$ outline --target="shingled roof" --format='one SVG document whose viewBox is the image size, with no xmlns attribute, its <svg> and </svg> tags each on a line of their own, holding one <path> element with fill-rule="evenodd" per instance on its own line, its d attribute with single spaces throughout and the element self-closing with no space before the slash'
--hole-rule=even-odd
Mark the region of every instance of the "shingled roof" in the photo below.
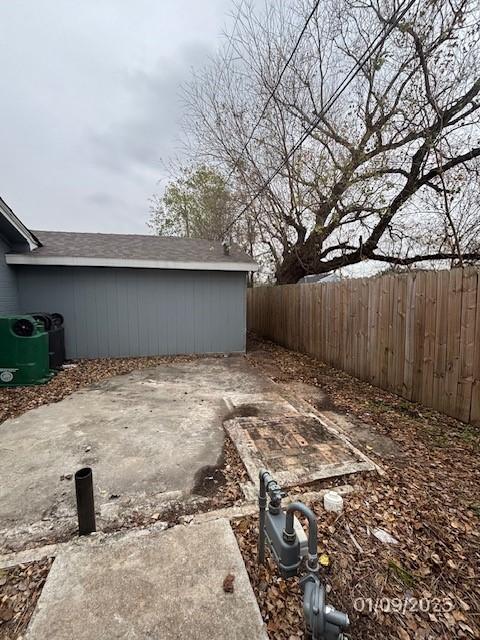
<svg viewBox="0 0 480 640">
<path fill-rule="evenodd" d="M 41 246 L 33 250 L 8 254 L 7 261 L 11 264 L 39 264 L 85 266 L 112 266 L 185 269 L 229 270 L 246 271 L 256 270 L 256 264 L 245 252 L 235 245 L 231 246 L 226 256 L 222 243 L 205 240 L 145 235 L 33 231 Z"/>
</svg>

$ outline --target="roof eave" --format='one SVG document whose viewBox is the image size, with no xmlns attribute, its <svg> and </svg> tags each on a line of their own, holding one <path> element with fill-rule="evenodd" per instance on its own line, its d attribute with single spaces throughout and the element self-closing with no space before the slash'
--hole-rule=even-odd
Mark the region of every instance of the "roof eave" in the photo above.
<svg viewBox="0 0 480 640">
<path fill-rule="evenodd" d="M 30 251 L 31 251 L 42 246 L 41 242 L 38 239 L 33 233 L 31 233 L 13 212 L 11 208 L 6 204 L 4 200 L 0 197 L 0 213 L 8 222 L 15 231 L 25 240 L 29 247 Z"/>
<path fill-rule="evenodd" d="M 143 259 L 109 258 L 76 257 L 66 256 L 46 256 L 18 253 L 10 253 L 5 255 L 6 262 L 11 265 L 63 266 L 117 267 L 126 268 L 166 269 L 181 270 L 234 271 L 249 272 L 258 270 L 258 266 L 255 262 L 225 261 L 221 262 L 179 261 Z"/>
</svg>

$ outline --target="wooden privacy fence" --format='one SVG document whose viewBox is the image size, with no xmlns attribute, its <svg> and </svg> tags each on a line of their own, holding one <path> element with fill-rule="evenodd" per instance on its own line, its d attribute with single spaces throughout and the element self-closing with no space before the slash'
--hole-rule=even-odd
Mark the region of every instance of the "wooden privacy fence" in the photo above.
<svg viewBox="0 0 480 640">
<path fill-rule="evenodd" d="M 346 280 L 334 283 L 289 285 L 248 289 L 248 328 L 256 333 L 294 350 L 309 354 L 333 366 L 380 387 L 394 392 L 410 400 L 419 402 L 467 422 L 480 423 L 480 278 L 476 269 L 466 268 L 441 271 L 423 271 L 406 274 Z"/>
</svg>

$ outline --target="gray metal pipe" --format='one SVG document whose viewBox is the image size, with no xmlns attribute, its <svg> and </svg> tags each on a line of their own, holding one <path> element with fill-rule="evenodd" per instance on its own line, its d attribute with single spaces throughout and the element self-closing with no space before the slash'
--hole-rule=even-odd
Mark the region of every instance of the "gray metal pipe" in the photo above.
<svg viewBox="0 0 480 640">
<path fill-rule="evenodd" d="M 265 523 L 267 500 L 267 491 L 270 497 L 269 511 L 272 513 L 279 513 L 281 508 L 282 490 L 272 476 L 267 470 L 263 469 L 259 473 L 259 479 L 260 483 L 258 503 L 259 503 L 259 527 L 258 550 L 258 562 L 263 565 L 265 556 Z"/>
<path fill-rule="evenodd" d="M 309 525 L 308 545 L 309 553 L 309 568 L 314 571 L 318 568 L 318 555 L 317 548 L 318 530 L 316 517 L 312 511 L 302 503 L 298 502 L 294 502 L 287 507 L 286 514 L 285 532 L 287 537 L 291 537 L 294 533 L 294 516 L 295 512 L 301 513 L 303 515 L 307 518 Z"/>
<path fill-rule="evenodd" d="M 269 476 L 268 472 L 262 469 L 259 473 L 260 486 L 259 491 L 259 497 L 258 501 L 259 505 L 259 527 L 258 550 L 258 562 L 263 565 L 265 558 L 265 515 L 267 500 L 266 495 L 265 476 Z"/>
</svg>

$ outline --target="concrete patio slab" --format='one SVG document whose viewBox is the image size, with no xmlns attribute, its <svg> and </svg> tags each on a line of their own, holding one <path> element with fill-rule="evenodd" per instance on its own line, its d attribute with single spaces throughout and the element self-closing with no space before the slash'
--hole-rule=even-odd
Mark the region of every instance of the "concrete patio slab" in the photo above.
<svg viewBox="0 0 480 640">
<path fill-rule="evenodd" d="M 26 540 L 30 543 L 63 526 L 75 524 L 75 504 L 73 479 L 60 479 L 84 466 L 93 467 L 96 503 L 99 523 L 117 520 L 133 510 L 154 513 L 165 501 L 184 498 L 193 490 L 196 475 L 203 467 L 215 465 L 221 455 L 224 435 L 221 421 L 229 411 L 222 399 L 228 393 L 256 394 L 271 390 L 273 383 L 249 365 L 244 357 L 206 358 L 189 362 L 168 364 L 109 379 L 75 393 L 58 403 L 42 406 L 0 425 L 2 464 L 0 468 L 0 550 L 8 551 L 20 548 Z"/>
<path fill-rule="evenodd" d="M 43 640 L 48 637 L 57 640 L 120 640 L 172 640 L 182 638 L 205 640 L 262 640 L 267 638 L 256 600 L 234 535 L 227 519 L 220 519 L 199 525 L 179 526 L 164 532 L 138 538 L 108 541 L 83 550 L 61 553 L 54 562 L 26 635 L 26 640 Z M 223 582 L 228 574 L 235 576 L 233 593 L 224 593 Z"/>
<path fill-rule="evenodd" d="M 46 558 L 54 558 L 62 553 L 84 549 L 103 544 L 106 539 L 116 540 L 127 538 L 131 539 L 161 532 L 168 528 L 168 523 L 159 521 L 145 527 L 136 528 L 126 531 L 117 531 L 110 533 L 104 533 L 98 532 L 88 536 L 75 537 L 68 541 L 45 545 L 3 555 L 0 555 L 0 570 L 26 563 L 39 561 Z M 249 500 L 230 507 L 224 507 L 210 511 L 200 512 L 194 515 L 192 520 L 187 524 L 191 526 L 219 519 L 226 519 L 231 522 L 251 515 L 258 514 L 258 491 Z M 296 492 L 289 493 L 283 500 L 283 505 L 286 506 L 292 502 L 301 501 L 308 505 L 321 501 L 326 492 L 332 489 L 326 488 L 318 491 Z M 335 485 L 334 489 L 339 495 L 346 496 L 357 490 L 354 486 L 347 484 L 342 485 Z"/>
</svg>

